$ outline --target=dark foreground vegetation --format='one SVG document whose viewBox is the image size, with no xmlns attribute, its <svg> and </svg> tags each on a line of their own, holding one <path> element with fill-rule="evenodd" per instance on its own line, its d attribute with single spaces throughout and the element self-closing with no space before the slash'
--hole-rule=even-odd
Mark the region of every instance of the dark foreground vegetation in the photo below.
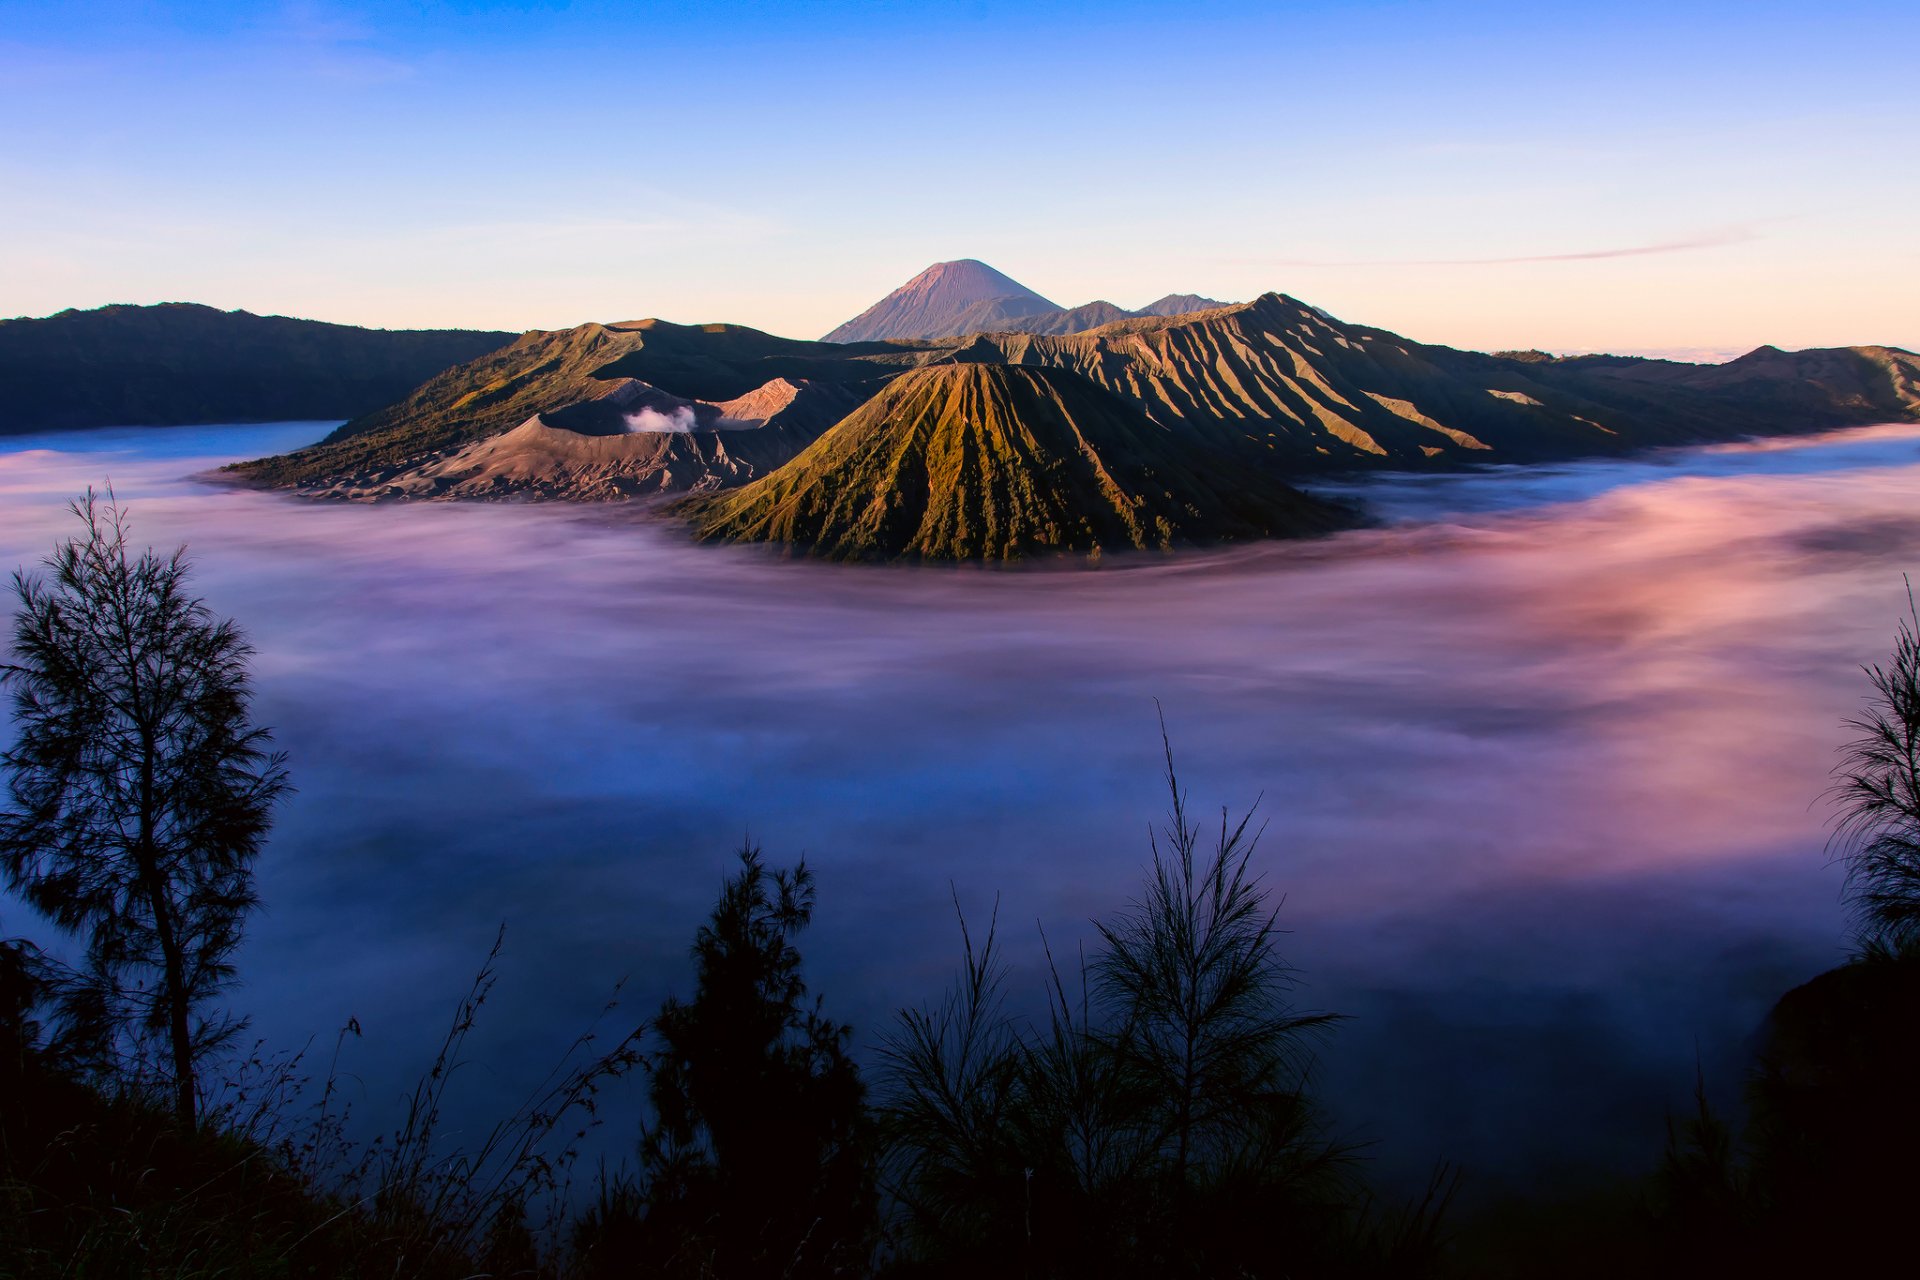
<svg viewBox="0 0 1920 1280">
<path fill-rule="evenodd" d="M 1100 920 L 1086 953 L 1056 956 L 1042 934 L 1044 991 L 1012 990 L 997 921 L 958 918 L 958 968 L 950 987 L 877 1030 L 863 1071 L 848 1027 L 807 986 L 799 945 L 816 905 L 808 867 L 778 868 L 747 846 L 693 939 L 690 992 L 629 1030 L 616 1007 L 568 1047 L 525 1103 L 485 1132 L 448 1138 L 448 1093 L 492 988 L 502 948 L 496 942 L 392 1131 L 370 1139 L 342 1102 L 335 1062 L 249 1050 L 222 997 L 253 898 L 252 865 L 289 776 L 250 713 L 246 641 L 187 593 L 185 559 L 131 552 L 124 513 L 90 495 L 75 507 L 83 529 L 34 575 L 20 575 L 8 682 L 15 710 L 0 860 L 12 892 L 73 941 L 74 959 L 62 963 L 20 940 L 0 944 L 0 1276 L 623 1277 L 1295 1277 L 1849 1274 L 1903 1256 L 1920 1120 L 1920 614 L 1905 621 L 1835 777 L 1836 843 L 1856 911 L 1858 958 L 1784 996 L 1767 1024 L 1737 1128 L 1708 1097 L 1670 1122 L 1667 1157 L 1640 1184 L 1603 1198 L 1454 1222 L 1451 1172 L 1438 1168 L 1425 1195 L 1397 1203 L 1368 1188 L 1364 1150 L 1314 1103 L 1314 1050 L 1340 1019 L 1296 1006 L 1295 973 L 1281 953 L 1277 895 L 1251 869 L 1259 831 L 1250 818 L 1196 817 L 1167 757 L 1169 817 L 1152 839 L 1138 896 Z M 646 1116 L 621 1163 L 584 1167 L 579 1156 L 613 1087 L 644 1093 Z"/>
</svg>

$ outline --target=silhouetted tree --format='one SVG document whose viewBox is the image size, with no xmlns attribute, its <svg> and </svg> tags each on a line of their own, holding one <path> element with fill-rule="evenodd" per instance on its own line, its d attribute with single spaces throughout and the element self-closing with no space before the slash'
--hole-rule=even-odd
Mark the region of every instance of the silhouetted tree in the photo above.
<svg viewBox="0 0 1920 1280">
<path fill-rule="evenodd" d="M 1047 1017 L 1023 1043 L 1016 1131 L 1025 1157 L 1027 1184 L 1021 1218 L 1029 1272 L 1054 1276 L 1130 1276 L 1155 1265 L 1158 1245 L 1154 1164 L 1156 1103 L 1148 1076 L 1136 1070 L 1091 997 L 1091 984 L 1084 956 L 1069 982 L 1060 972 L 1043 934 L 1042 941 L 1047 957 Z"/>
<path fill-rule="evenodd" d="M 1349 1266 L 1359 1251 L 1415 1253 L 1443 1206 L 1437 1197 L 1396 1223 L 1370 1222 L 1341 1150 L 1323 1137 L 1317 1112 L 1306 1094 L 1307 1038 L 1333 1019 L 1293 1009 L 1294 974 L 1278 951 L 1277 902 L 1249 868 L 1255 841 L 1248 819 L 1223 822 L 1210 850 L 1189 815 L 1168 751 L 1171 821 L 1152 841 L 1153 857 L 1142 899 L 1109 921 L 1095 923 L 1101 945 L 1067 976 L 1048 953 L 1048 1012 L 1038 1025 L 1014 1021 L 1003 1011 L 994 933 L 977 952 L 962 920 L 965 964 L 959 983 L 938 1006 L 903 1012 L 882 1050 L 887 1079 L 880 1113 L 888 1143 L 888 1173 L 911 1253 L 941 1275 L 1020 1270 L 1034 1276 L 1301 1275 Z"/>
<path fill-rule="evenodd" d="M 204 1004 L 231 979 L 230 959 L 255 900 L 252 869 L 276 800 L 288 786 L 282 755 L 268 752 L 269 733 L 249 722 L 248 645 L 232 622 L 218 619 L 185 589 L 189 568 L 183 548 L 164 558 L 151 550 L 130 556 L 125 515 L 109 491 L 103 504 L 91 490 L 72 506 L 85 534 L 61 543 L 44 563 L 48 578 L 16 571 L 13 659 L 0 673 L 12 691 L 17 739 L 2 755 L 15 807 L 0 815 L 0 860 L 10 885 L 63 930 L 85 938 L 84 979 L 94 1016 L 114 1035 L 159 1035 L 167 1045 L 175 1114 L 189 1128 L 197 1121 L 196 1058 L 239 1024 L 204 1012 Z"/>
<path fill-rule="evenodd" d="M 696 990 L 692 1001 L 666 1000 L 653 1025 L 656 1046 L 646 1058 L 656 1122 L 642 1145 L 648 1251 L 670 1273 L 724 1276 L 805 1276 L 835 1273 L 863 1263 L 871 1245 L 874 1203 L 862 1084 L 846 1049 L 851 1029 L 826 1018 L 817 999 L 810 1004 L 793 938 L 810 922 L 816 893 L 809 868 L 768 871 L 757 847 L 742 848 L 739 871 L 727 879 L 711 918 L 695 936 Z"/>
<path fill-rule="evenodd" d="M 1846 896 L 1854 913 L 1858 955 L 1788 992 L 1776 1003 L 1762 1028 L 1747 1091 L 1747 1118 L 1739 1138 L 1707 1109 L 1703 1084 L 1696 1086 L 1697 1119 L 1670 1129 L 1669 1150 L 1655 1186 L 1657 1262 L 1649 1274 L 1867 1274 L 1906 1248 L 1902 1227 L 1919 1186 L 1911 1154 L 1920 1141 L 1920 1098 L 1912 1086 L 1920 1067 L 1920 617 L 1909 585 L 1909 613 L 1897 626 L 1891 663 L 1864 668 L 1872 690 L 1863 713 L 1844 722 L 1857 735 L 1843 745 L 1829 795 L 1838 804 L 1833 844 L 1846 866 Z"/>
<path fill-rule="evenodd" d="M 1256 1221 L 1271 1231 L 1274 1213 L 1313 1206 L 1340 1163 L 1339 1153 L 1318 1137 L 1318 1116 L 1305 1094 L 1309 1036 L 1334 1022 L 1332 1015 L 1299 1013 L 1292 1005 L 1295 975 L 1278 950 L 1278 902 L 1249 868 L 1258 840 L 1250 812 L 1234 822 L 1223 808 L 1211 850 L 1203 850 L 1201 829 L 1192 821 L 1163 732 L 1170 811 L 1167 826 L 1151 838 L 1152 859 L 1143 896 L 1111 921 L 1096 923 L 1103 945 L 1092 963 L 1094 990 L 1115 1053 L 1151 1101 L 1144 1128 L 1159 1207 L 1170 1218 L 1160 1237 L 1189 1259 L 1245 1236 Z"/>
<path fill-rule="evenodd" d="M 1749 1199 L 1746 1222 L 1776 1274 L 1867 1275 L 1911 1251 L 1906 1223 L 1920 1186 L 1912 1154 L 1920 1142 L 1920 1095 L 1913 1086 L 1920 1073 L 1920 950 L 1869 946 L 1864 954 L 1791 990 L 1776 1004 L 1761 1032 L 1757 1062 L 1748 1086 L 1747 1162 L 1742 1182 Z"/>
<path fill-rule="evenodd" d="M 1834 834 L 1847 868 L 1847 890 L 1864 943 L 1903 951 L 1920 945 L 1920 618 L 1909 582 L 1909 616 L 1899 622 L 1891 663 L 1863 668 L 1874 691 L 1863 714 L 1845 722 L 1860 735 L 1845 745 L 1832 793 L 1841 807 Z"/>
<path fill-rule="evenodd" d="M 16 1092 L 40 1046 L 42 1029 L 39 1019 L 40 1007 L 49 994 L 38 949 L 24 939 L 0 939 L 0 1089 L 12 1094 Z"/>
<path fill-rule="evenodd" d="M 903 1009 L 878 1050 L 888 1088 L 877 1110 L 884 1140 L 886 1185 L 921 1256 L 1008 1259 L 1030 1251 L 1031 1151 L 1023 1140 L 1027 1106 L 1025 1083 L 1027 1046 L 1003 1007 L 1004 972 L 998 953 L 997 912 L 978 950 L 956 899 L 963 946 L 963 966 L 959 979 L 935 1007 Z"/>
</svg>

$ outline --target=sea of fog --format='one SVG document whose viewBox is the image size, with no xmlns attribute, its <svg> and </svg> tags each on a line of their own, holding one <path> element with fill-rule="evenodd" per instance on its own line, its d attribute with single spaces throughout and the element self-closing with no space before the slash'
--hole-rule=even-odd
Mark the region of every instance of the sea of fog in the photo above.
<svg viewBox="0 0 1920 1280">
<path fill-rule="evenodd" d="M 329 1047 L 349 1016 L 365 1030 L 341 1060 L 366 1114 L 387 1111 L 424 1062 L 499 924 L 508 926 L 501 981 L 473 1046 L 486 1065 L 459 1085 L 469 1124 L 532 1083 L 625 975 L 625 1020 L 690 987 L 687 946 L 742 838 L 817 869 L 820 910 L 803 942 L 810 982 L 868 1051 L 898 1005 L 934 998 L 957 963 L 954 895 L 979 924 L 997 907 L 1016 992 L 1032 991 L 1041 929 L 1068 962 L 1098 916 L 1134 893 L 1164 801 L 1156 698 L 1196 808 L 1260 806 L 1260 869 L 1280 891 L 1303 1006 L 1351 1015 L 1320 1049 L 1316 1083 L 1344 1134 L 1363 1139 L 1390 1184 L 1417 1183 L 1434 1159 L 1457 1161 L 1475 1198 L 1650 1168 L 1701 1064 L 1723 1105 L 1736 1104 L 1740 1062 L 1773 999 L 1845 955 L 1838 872 L 1824 858 L 1826 773 L 1865 688 L 1858 666 L 1885 655 L 1920 551 L 1920 428 L 1881 428 L 1621 461 L 1377 480 L 1349 488 L 1385 525 L 1312 544 L 1272 544 L 1078 571 L 847 568 L 777 561 L 756 550 L 701 547 L 620 509 L 524 505 L 321 505 L 194 480 L 211 465 L 307 443 L 331 424 L 103 430 L 0 441 L 0 568 L 33 562 L 73 528 L 68 499 L 110 478 L 144 542 L 190 545 L 199 589 L 257 643 L 257 710 L 289 754 L 296 785 L 260 867 L 265 909 L 250 928 L 236 1000 L 271 1045 Z M 40 932 L 19 905 L 0 903 L 6 932 Z"/>
</svg>

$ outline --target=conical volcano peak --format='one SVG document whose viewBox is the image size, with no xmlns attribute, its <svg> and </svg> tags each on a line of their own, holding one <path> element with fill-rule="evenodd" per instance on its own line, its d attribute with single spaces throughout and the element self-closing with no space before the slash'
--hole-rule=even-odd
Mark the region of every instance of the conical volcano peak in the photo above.
<svg viewBox="0 0 1920 1280">
<path fill-rule="evenodd" d="M 1127 319 L 1172 316 L 1215 309 L 1228 304 L 1191 294 L 1171 294 L 1139 310 L 1128 310 L 1103 300 L 1065 309 L 980 260 L 967 258 L 935 263 L 858 316 L 826 334 L 824 341 L 843 343 L 935 339 L 982 333 L 1007 332 L 1052 335 L 1077 333 Z"/>
<path fill-rule="evenodd" d="M 1027 298 L 1052 309 L 1058 305 L 987 264 L 976 259 L 967 258 L 937 263 L 924 270 L 890 296 L 936 298 L 957 302 L 970 303 L 1002 298 Z"/>
<path fill-rule="evenodd" d="M 935 263 L 892 292 L 861 315 L 830 332 L 824 340 L 836 342 L 878 341 L 899 338 L 930 338 L 1013 326 L 1022 318 L 1059 312 L 1058 305 L 986 264 L 972 258 Z"/>
</svg>

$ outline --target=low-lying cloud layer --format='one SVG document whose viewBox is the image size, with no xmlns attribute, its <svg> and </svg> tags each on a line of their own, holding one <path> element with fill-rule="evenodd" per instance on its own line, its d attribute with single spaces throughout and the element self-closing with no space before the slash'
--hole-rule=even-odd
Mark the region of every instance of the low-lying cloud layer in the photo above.
<svg viewBox="0 0 1920 1280">
<path fill-rule="evenodd" d="M 1463 1161 L 1485 1193 L 1594 1168 L 1642 1169 L 1658 1156 L 1666 1107 L 1686 1102 L 1697 1045 L 1717 1084 L 1732 1091 L 1744 1042 L 1778 993 L 1841 957 L 1842 925 L 1816 797 L 1862 687 L 1857 664 L 1882 656 L 1920 548 L 1920 431 L 1892 428 L 1782 445 L 1368 485 L 1389 526 L 1312 544 L 1275 544 L 1073 574 L 832 568 L 701 546 L 615 511 L 489 505 L 319 506 L 180 480 L 220 456 L 254 456 L 297 442 L 285 427 L 45 437 L 50 450 L 0 453 L 0 568 L 35 559 L 69 528 L 64 501 L 111 474 L 145 542 L 191 542 L 201 588 L 257 641 L 259 710 L 290 754 L 297 786 L 267 854 L 239 1000 L 276 1043 L 294 1047 L 356 1015 L 368 1034 L 355 1063 L 370 1114 L 396 1099 L 500 921 L 509 923 L 505 976 L 477 1046 L 501 1065 L 473 1083 L 472 1106 L 516 1095 L 627 974 L 633 1017 L 688 981 L 686 947 L 742 835 L 817 868 L 822 909 L 804 944 L 811 982 L 869 1045 L 897 1005 L 934 996 L 957 956 L 949 889 L 983 916 L 995 898 L 1021 981 L 1040 963 L 1033 921 L 1069 951 L 1134 892 L 1162 800 L 1153 698 L 1163 702 L 1186 784 L 1200 807 L 1264 800 L 1263 871 L 1282 890 L 1305 1005 L 1351 1013 L 1323 1051 L 1321 1085 L 1348 1131 L 1381 1137 L 1380 1169 L 1416 1180 L 1436 1156 Z"/>
</svg>

